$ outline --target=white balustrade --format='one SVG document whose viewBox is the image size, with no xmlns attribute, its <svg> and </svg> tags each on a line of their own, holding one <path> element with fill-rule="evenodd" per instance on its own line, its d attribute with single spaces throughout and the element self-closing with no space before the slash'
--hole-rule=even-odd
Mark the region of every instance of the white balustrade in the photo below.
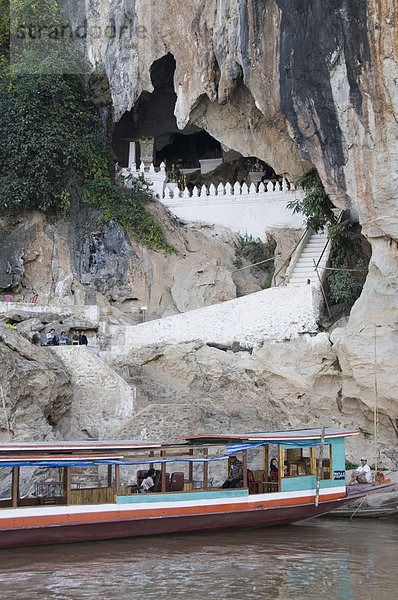
<svg viewBox="0 0 398 600">
<path fill-rule="evenodd" d="M 176 182 L 166 183 L 166 166 L 163 161 L 157 170 L 153 164 L 146 167 L 142 161 L 138 171 L 136 164 L 132 163 L 130 167 L 119 170 L 126 186 L 131 186 L 131 180 L 143 176 L 146 182 L 151 186 L 150 190 L 178 217 L 187 221 L 201 221 L 223 225 L 237 232 L 250 234 L 265 240 L 265 232 L 269 229 L 276 227 L 291 227 L 299 229 L 303 227 L 303 217 L 299 214 L 293 214 L 291 210 L 286 208 L 287 203 L 296 198 L 302 199 L 304 195 L 303 190 L 298 190 L 284 178 L 281 182 L 276 182 L 275 187 L 272 181 L 256 183 L 251 182 L 250 187 L 245 182 L 225 183 L 196 186 L 191 191 L 186 187 L 181 193 Z"/>
</svg>

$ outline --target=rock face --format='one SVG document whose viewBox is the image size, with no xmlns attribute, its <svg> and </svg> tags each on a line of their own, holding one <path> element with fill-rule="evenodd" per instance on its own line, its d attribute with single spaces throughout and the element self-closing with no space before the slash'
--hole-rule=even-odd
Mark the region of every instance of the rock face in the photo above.
<svg viewBox="0 0 398 600">
<path fill-rule="evenodd" d="M 12 229 L 0 223 L 0 236 L 2 243 L 0 257 L 3 267 L 3 292 L 13 294 L 13 299 L 28 302 L 38 293 L 38 305 L 24 306 L 13 303 L 6 307 L 9 319 L 20 322 L 41 312 L 43 303 L 57 307 L 53 314 L 42 315 L 45 324 L 63 317 L 65 330 L 71 327 L 98 328 L 98 314 L 94 322 L 88 315 L 81 315 L 82 319 L 76 320 L 79 305 L 99 305 L 104 312 L 120 309 L 131 318 L 141 306 L 147 306 L 147 314 L 153 318 L 188 310 L 236 297 L 236 287 L 233 281 L 235 251 L 234 247 L 235 235 L 225 228 L 198 224 L 183 226 L 161 204 L 155 203 L 151 208 L 161 222 L 169 241 L 177 251 L 169 255 L 149 250 L 130 238 L 119 225 L 113 222 L 103 226 L 98 226 L 95 212 L 80 215 L 75 223 L 55 223 L 36 213 L 28 214 Z M 238 276 L 252 284 L 256 284 L 257 278 L 247 270 Z M 73 307 L 75 319 L 69 322 L 68 311 Z"/>
<path fill-rule="evenodd" d="M 363 232 L 373 248 L 368 280 L 361 297 L 352 310 L 350 322 L 339 343 L 344 352 L 344 389 L 370 406 L 374 396 L 374 358 L 370 354 L 376 326 L 380 357 L 397 355 L 397 321 L 394 307 L 398 304 L 396 276 L 398 264 L 397 142 L 396 109 L 398 102 L 396 82 L 398 75 L 396 33 L 398 15 L 393 0 L 370 0 L 366 2 L 326 1 L 273 0 L 238 2 L 234 0 L 185 0 L 184 6 L 171 0 L 125 2 L 109 0 L 92 2 L 86 12 L 89 23 L 99 22 L 103 28 L 109 19 L 116 23 L 124 35 L 130 36 L 132 45 L 120 43 L 121 37 L 88 39 L 89 56 L 93 64 L 103 64 L 109 78 L 116 119 L 133 106 L 143 90 L 151 91 L 150 67 L 156 60 L 171 52 L 176 62 L 174 85 L 177 96 L 175 115 L 181 129 L 189 123 L 203 128 L 225 145 L 242 153 L 259 157 L 280 173 L 295 174 L 315 165 L 336 207 L 356 209 Z M 380 390 L 394 389 L 396 384 L 396 365 L 387 360 L 377 371 Z M 390 392 L 390 402 L 395 403 L 394 395 Z M 362 364 L 359 377 L 358 363 Z"/>
<path fill-rule="evenodd" d="M 169 53 L 175 58 L 174 88 L 177 98 L 174 110 L 179 127 L 192 126 L 203 128 L 228 148 L 260 158 L 277 172 L 292 176 L 315 165 L 336 207 L 355 209 L 372 250 L 369 274 L 361 296 L 353 307 L 347 327 L 334 330 L 329 342 L 326 334 L 278 342 L 266 339 L 252 355 L 192 343 L 147 350 L 147 355 L 121 357 L 117 368 L 130 370 L 131 381 L 141 388 L 143 409 L 117 431 L 125 437 L 165 437 L 186 431 L 290 427 L 323 423 L 358 427 L 370 434 L 376 388 L 380 407 L 385 456 L 393 456 L 392 448 L 398 434 L 397 379 L 398 234 L 397 171 L 397 9 L 394 0 L 351 2 L 344 0 L 246 0 L 155 0 L 95 0 L 77 3 L 65 0 L 75 23 L 87 17 L 86 53 L 93 66 L 103 66 L 108 77 L 116 121 L 135 105 L 143 92 L 152 92 L 151 65 Z M 153 316 L 165 316 L 234 295 L 234 283 L 226 271 L 233 271 L 233 248 L 226 232 L 195 226 L 182 228 L 157 205 L 151 209 L 162 220 L 169 240 L 179 252 L 167 258 L 132 243 L 118 226 L 111 224 L 100 231 L 94 224 L 94 214 L 87 215 L 88 228 L 53 224 L 36 214 L 13 230 L 2 229 L 2 287 L 17 286 L 20 293 L 35 293 L 69 304 L 98 303 L 106 314 L 116 308 L 128 315 L 143 303 Z M 46 370 L 39 386 L 50 387 L 42 398 L 36 393 L 43 415 L 52 411 L 55 379 Z M 15 355 L 7 343 L 2 347 L 4 369 L 9 369 Z M 36 427 L 33 414 L 33 435 L 46 435 L 46 428 Z M 199 273 L 204 264 L 211 264 L 212 277 Z M 28 416 L 32 409 L 20 389 Z M 363 452 L 372 439 L 361 439 Z M 57 361 L 50 369 L 60 369 Z M 189 294 L 188 283 L 196 292 Z"/>
<path fill-rule="evenodd" d="M 13 440 L 36 441 L 57 438 L 53 428 L 70 408 L 72 399 L 71 382 L 69 374 L 60 361 L 45 348 L 35 347 L 19 333 L 14 330 L 0 329 L 0 375 L 2 391 L 6 408 L 1 410 L 0 423 L 0 440 L 9 441 L 9 430 Z"/>
<path fill-rule="evenodd" d="M 325 332 L 314 336 L 307 335 L 288 341 L 267 341 L 251 352 L 214 348 L 200 342 L 171 345 L 155 345 L 135 350 L 125 357 L 119 357 L 115 365 L 125 373 L 130 383 L 137 386 L 137 414 L 116 433 L 127 438 L 161 436 L 170 441 L 187 431 L 220 433 L 227 431 L 264 431 L 291 428 L 309 427 L 325 423 L 331 426 L 360 428 L 367 433 L 372 432 L 372 412 L 365 407 L 342 401 L 342 377 L 334 349 Z M 383 462 L 390 467 L 397 463 L 393 449 L 396 442 L 395 432 L 388 425 L 387 416 L 381 416 Z M 373 437 L 369 436 L 351 438 L 347 447 L 349 459 L 355 460 L 360 452 L 373 453 Z"/>
<path fill-rule="evenodd" d="M 135 411 L 134 403 L 135 391 L 116 373 L 106 365 L 89 349 L 83 346 L 61 346 L 52 348 L 48 348 L 48 352 L 55 353 L 58 358 L 67 369 L 71 376 L 71 384 L 73 396 L 69 411 L 63 415 L 57 424 L 57 431 L 62 435 L 63 439 L 79 439 L 83 434 L 92 439 L 108 439 L 115 429 L 119 428 L 124 421 L 131 419 Z"/>
</svg>

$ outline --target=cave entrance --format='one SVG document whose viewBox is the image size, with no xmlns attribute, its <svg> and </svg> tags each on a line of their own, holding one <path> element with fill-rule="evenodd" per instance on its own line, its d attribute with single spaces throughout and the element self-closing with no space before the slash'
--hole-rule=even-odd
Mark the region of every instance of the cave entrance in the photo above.
<svg viewBox="0 0 398 600">
<path fill-rule="evenodd" d="M 182 131 L 178 129 L 174 113 L 174 109 L 177 97 L 175 92 L 173 79 L 175 70 L 175 58 L 169 53 L 160 59 L 154 62 L 150 70 L 151 81 L 153 86 L 153 92 L 143 92 L 131 110 L 125 113 L 115 126 L 113 136 L 113 149 L 120 167 L 130 166 L 134 162 L 139 165 L 142 160 L 145 164 L 152 162 L 158 167 L 163 160 L 168 170 L 173 164 L 180 169 L 200 168 L 199 159 L 218 159 L 222 162 L 223 152 L 220 143 L 205 131 L 189 123 Z"/>
<path fill-rule="evenodd" d="M 157 167 L 164 161 L 169 181 L 177 180 L 189 185 L 199 185 L 210 183 L 244 181 L 248 184 L 275 177 L 274 171 L 267 165 L 255 157 L 243 157 L 240 153 L 222 146 L 219 142 L 206 131 L 190 123 L 182 130 L 178 129 L 174 111 L 177 97 L 174 88 L 174 75 L 176 64 L 173 55 L 169 53 L 152 64 L 150 74 L 153 89 L 151 93 L 146 91 L 142 93 L 132 109 L 124 114 L 115 126 L 113 136 L 113 149 L 120 167 L 131 167 L 134 162 L 138 168 L 142 161 L 147 167 L 152 163 Z"/>
</svg>

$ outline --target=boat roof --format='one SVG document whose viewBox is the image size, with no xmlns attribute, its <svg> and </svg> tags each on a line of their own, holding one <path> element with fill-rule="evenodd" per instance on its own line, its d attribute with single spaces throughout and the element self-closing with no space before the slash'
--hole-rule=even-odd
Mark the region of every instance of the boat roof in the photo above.
<svg viewBox="0 0 398 600">
<path fill-rule="evenodd" d="M 262 442 L 279 443 L 296 441 L 315 440 L 321 438 L 322 432 L 322 428 L 304 429 L 283 431 L 261 432 L 226 434 L 202 434 L 190 436 L 178 437 L 177 440 L 185 440 L 192 443 L 198 442 L 202 443 L 239 442 L 253 443 L 253 444 Z M 325 438 L 333 438 L 353 436 L 360 434 L 359 430 L 351 430 L 339 429 L 327 427 L 325 430 Z"/>
<path fill-rule="evenodd" d="M 159 448 L 163 445 L 159 442 L 135 441 L 122 440 L 112 441 L 100 441 L 87 440 L 83 441 L 62 441 L 40 442 L 10 442 L 0 443 L 0 458 L 2 454 L 15 454 L 26 453 L 33 454 L 44 453 L 48 454 L 73 453 L 77 452 L 95 454 L 98 452 L 107 454 L 116 452 L 120 454 L 123 451 L 128 451 L 138 449 L 150 449 Z"/>
<path fill-rule="evenodd" d="M 176 438 L 179 443 L 167 444 L 156 442 L 120 440 L 95 441 L 91 440 L 79 441 L 21 442 L 12 442 L 0 443 L 0 466 L 22 466 L 26 465 L 59 466 L 106 464 L 149 464 L 156 462 L 190 461 L 194 462 L 202 460 L 224 460 L 233 452 L 243 450 L 252 446 L 270 443 L 296 445 L 311 445 L 321 438 L 322 432 L 321 428 L 313 428 L 287 431 L 259 432 L 236 434 L 201 434 Z M 146 458 L 142 455 L 129 456 L 129 452 L 133 451 L 170 450 L 177 450 L 193 446 L 219 448 L 221 455 L 206 459 L 202 458 L 170 456 L 154 456 Z M 331 428 L 325 428 L 325 440 L 359 434 L 359 430 L 347 430 Z"/>
</svg>

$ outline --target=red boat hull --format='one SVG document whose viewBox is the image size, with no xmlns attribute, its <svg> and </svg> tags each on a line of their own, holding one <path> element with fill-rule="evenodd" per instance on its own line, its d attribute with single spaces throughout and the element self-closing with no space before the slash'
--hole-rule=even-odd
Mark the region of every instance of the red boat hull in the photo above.
<svg viewBox="0 0 398 600">
<path fill-rule="evenodd" d="M 52 525 L 6 529 L 0 529 L 0 548 L 33 545 L 79 542 L 162 534 L 220 529 L 225 528 L 266 527 L 286 524 L 319 516 L 353 499 L 351 498 L 341 498 L 336 500 L 322 502 L 317 508 L 313 503 L 279 507 L 263 508 L 206 514 L 125 519 L 84 522 L 69 524 Z"/>
</svg>

